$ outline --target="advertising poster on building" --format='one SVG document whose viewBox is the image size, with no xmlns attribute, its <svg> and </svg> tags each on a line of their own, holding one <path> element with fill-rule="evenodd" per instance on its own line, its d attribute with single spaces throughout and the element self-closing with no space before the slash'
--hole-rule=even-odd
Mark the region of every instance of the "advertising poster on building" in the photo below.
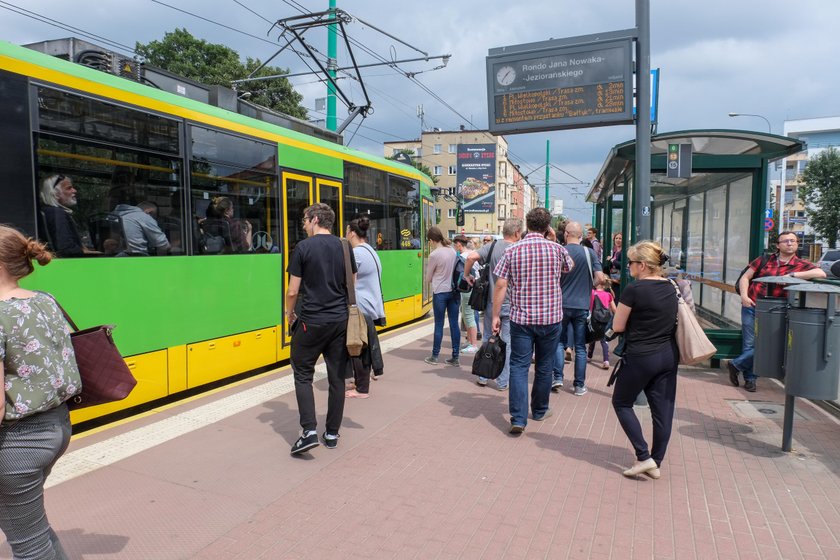
<svg viewBox="0 0 840 560">
<path fill-rule="evenodd" d="M 495 213 L 495 207 L 496 151 L 496 144 L 458 144 L 457 149 L 457 174 L 458 194 L 462 197 L 464 213 Z"/>
</svg>

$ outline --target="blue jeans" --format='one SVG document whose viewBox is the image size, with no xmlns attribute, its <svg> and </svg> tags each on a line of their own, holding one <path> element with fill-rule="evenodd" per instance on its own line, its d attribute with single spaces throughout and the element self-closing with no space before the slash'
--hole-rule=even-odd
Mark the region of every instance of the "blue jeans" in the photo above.
<svg viewBox="0 0 840 560">
<path fill-rule="evenodd" d="M 500 316 L 501 323 L 500 336 L 502 341 L 506 342 L 506 357 L 505 364 L 501 373 L 495 381 L 499 388 L 504 388 L 508 386 L 510 377 L 511 337 L 511 324 L 509 316 Z M 492 310 L 485 311 L 482 340 L 486 342 L 492 333 Z M 480 381 L 486 382 L 487 378 L 479 377 Z"/>
<path fill-rule="evenodd" d="M 437 357 L 440 353 L 442 340 L 443 338 L 444 314 L 448 315 L 451 339 L 453 348 L 452 355 L 453 360 L 459 357 L 460 329 L 458 316 L 461 300 L 459 292 L 446 292 L 444 293 L 434 293 L 433 298 L 434 332 L 432 356 Z"/>
<path fill-rule="evenodd" d="M 583 309 L 564 309 L 559 341 L 556 348 L 553 370 L 553 382 L 563 382 L 564 357 L 565 349 L 568 342 L 568 335 L 571 333 L 575 350 L 574 375 L 574 387 L 585 387 L 586 361 L 586 317 L 590 311 Z"/>
<path fill-rule="evenodd" d="M 742 329 L 742 353 L 731 362 L 743 375 L 745 381 L 755 381 L 757 376 L 753 372 L 754 341 L 755 337 L 755 307 L 742 307 L 741 313 Z"/>
<path fill-rule="evenodd" d="M 535 354 L 535 374 L 530 401 L 531 412 L 534 418 L 540 418 L 545 415 L 548 409 L 551 384 L 551 377 L 555 351 L 560 333 L 560 323 L 546 325 L 521 325 L 511 321 L 510 389 L 509 404 L 512 425 L 526 426 L 529 405 L 528 392 L 528 373 L 531 362 L 531 356 Z"/>
</svg>

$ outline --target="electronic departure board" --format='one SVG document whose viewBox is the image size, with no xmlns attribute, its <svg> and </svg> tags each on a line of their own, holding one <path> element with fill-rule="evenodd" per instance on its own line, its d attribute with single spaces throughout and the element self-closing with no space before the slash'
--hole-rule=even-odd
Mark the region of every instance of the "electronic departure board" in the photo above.
<svg viewBox="0 0 840 560">
<path fill-rule="evenodd" d="M 614 35 L 627 35 L 627 32 L 612 32 L 609 40 L 593 41 L 594 36 L 548 41 L 526 45 L 491 49 L 487 62 L 489 129 L 493 134 L 505 134 L 633 123 L 632 59 L 631 55 L 632 37 L 626 36 L 616 39 Z"/>
</svg>

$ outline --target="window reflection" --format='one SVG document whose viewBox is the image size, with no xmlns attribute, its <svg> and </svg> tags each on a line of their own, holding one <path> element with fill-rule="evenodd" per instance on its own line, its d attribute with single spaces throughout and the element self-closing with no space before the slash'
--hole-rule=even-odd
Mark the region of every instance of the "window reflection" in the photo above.
<svg viewBox="0 0 840 560">
<path fill-rule="evenodd" d="M 193 243 L 197 254 L 231 254 L 253 252 L 279 252 L 278 235 L 276 172 L 276 146 L 197 126 L 190 126 L 192 157 L 190 164 L 190 189 L 193 213 L 192 226 Z"/>
</svg>

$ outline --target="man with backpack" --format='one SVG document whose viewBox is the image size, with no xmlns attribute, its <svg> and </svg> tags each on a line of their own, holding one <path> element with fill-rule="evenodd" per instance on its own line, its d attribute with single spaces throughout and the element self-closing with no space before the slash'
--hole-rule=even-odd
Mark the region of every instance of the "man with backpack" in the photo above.
<svg viewBox="0 0 840 560">
<path fill-rule="evenodd" d="M 826 277 L 825 272 L 812 263 L 796 256 L 798 245 L 798 237 L 793 231 L 783 231 L 778 237 L 776 253 L 754 259 L 742 273 L 737 282 L 737 290 L 741 298 L 742 354 L 727 363 L 732 386 L 739 387 L 739 374 L 743 374 L 745 391 L 756 392 L 756 376 L 753 371 L 755 310 L 755 301 L 760 298 L 787 297 L 782 284 L 751 283 L 754 279 L 770 276 L 782 276 L 789 275 L 793 277 L 807 280 Z"/>
<path fill-rule="evenodd" d="M 503 240 L 492 239 L 490 243 L 486 243 L 478 250 L 467 254 L 465 279 L 476 289 L 476 283 L 482 284 L 486 295 L 484 309 L 483 341 L 486 342 L 492 334 L 492 323 L 493 293 L 496 277 L 492 272 L 498 262 L 504 254 L 507 248 L 521 238 L 523 231 L 523 221 L 519 218 L 509 218 L 504 223 L 502 231 Z M 510 373 L 510 355 L 511 351 L 510 336 L 510 306 L 509 295 L 505 295 L 500 314 L 501 322 L 500 338 L 506 343 L 506 356 L 505 365 L 500 375 L 495 381 L 497 391 L 507 391 Z M 482 268 L 478 278 L 474 277 L 472 273 L 475 263 L 480 263 Z M 476 383 L 480 386 L 486 386 L 488 380 L 480 376 Z"/>
<path fill-rule="evenodd" d="M 587 355 L 586 342 L 587 322 L 590 312 L 591 293 L 596 280 L 599 284 L 606 278 L 602 271 L 602 267 L 593 250 L 581 245 L 583 234 L 581 223 L 569 222 L 565 229 L 566 250 L 574 261 L 574 268 L 570 273 L 562 276 L 561 281 L 563 312 L 559 342 L 557 346 L 553 371 L 552 391 L 557 392 L 563 387 L 564 354 L 568 335 L 571 329 L 575 350 L 573 391 L 576 396 L 581 396 L 587 393 L 585 382 Z"/>
</svg>

